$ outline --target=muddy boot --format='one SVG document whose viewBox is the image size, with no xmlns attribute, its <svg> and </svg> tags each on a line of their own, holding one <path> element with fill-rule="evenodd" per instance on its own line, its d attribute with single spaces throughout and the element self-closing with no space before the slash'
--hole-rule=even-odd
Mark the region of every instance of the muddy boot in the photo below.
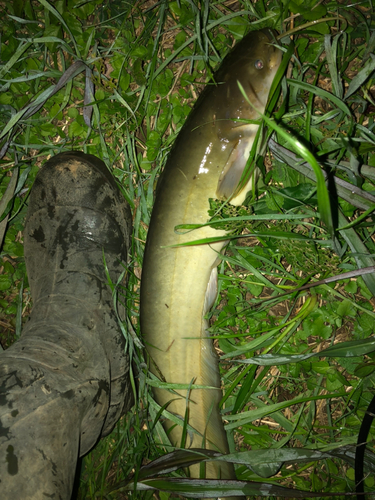
<svg viewBox="0 0 375 500">
<path fill-rule="evenodd" d="M 129 361 L 125 351 L 125 340 L 119 326 L 105 268 L 115 285 L 124 269 L 121 263 L 126 263 L 131 229 L 131 217 L 129 208 L 104 163 L 92 155 L 73 152 L 56 155 L 47 162 L 37 176 L 31 193 L 24 235 L 26 262 L 34 308 L 19 340 L 0 355 L 0 495 L 2 500 L 26 499 L 70 499 L 72 490 L 77 459 L 91 449 L 100 437 L 109 433 L 119 418 L 131 405 L 133 400 L 129 379 Z"/>
</svg>

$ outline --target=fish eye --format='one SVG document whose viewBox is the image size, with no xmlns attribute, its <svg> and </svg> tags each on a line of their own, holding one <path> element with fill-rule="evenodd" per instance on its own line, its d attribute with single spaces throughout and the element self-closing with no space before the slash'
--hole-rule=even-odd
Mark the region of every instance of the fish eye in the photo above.
<svg viewBox="0 0 375 500">
<path fill-rule="evenodd" d="M 263 61 L 261 59 L 257 59 L 259 60 L 256 60 L 254 65 L 257 70 L 263 69 L 264 65 Z"/>
</svg>

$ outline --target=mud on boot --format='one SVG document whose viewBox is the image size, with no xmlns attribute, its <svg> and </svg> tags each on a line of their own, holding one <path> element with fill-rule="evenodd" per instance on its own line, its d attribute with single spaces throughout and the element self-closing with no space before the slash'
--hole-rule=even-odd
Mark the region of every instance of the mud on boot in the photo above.
<svg viewBox="0 0 375 500">
<path fill-rule="evenodd" d="M 129 208 L 110 173 L 102 161 L 93 156 L 77 152 L 61 153 L 50 159 L 38 174 L 31 192 L 24 233 L 25 257 L 33 303 L 32 315 L 24 328 L 20 340 L 0 355 L 0 488 L 2 499 L 20 498 L 37 499 L 46 497 L 67 499 L 71 496 L 77 459 L 91 449 L 100 437 L 110 432 L 123 412 L 129 409 L 133 401 L 129 378 L 129 359 L 124 350 L 125 340 L 119 327 L 103 259 L 103 255 L 112 282 L 116 284 L 126 264 L 131 230 L 131 216 Z"/>
</svg>

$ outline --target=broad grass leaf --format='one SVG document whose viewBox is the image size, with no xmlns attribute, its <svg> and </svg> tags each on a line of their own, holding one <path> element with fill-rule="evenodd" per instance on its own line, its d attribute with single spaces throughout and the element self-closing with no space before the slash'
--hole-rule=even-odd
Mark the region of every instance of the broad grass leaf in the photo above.
<svg viewBox="0 0 375 500">
<path fill-rule="evenodd" d="M 188 498 L 202 498 L 244 496 L 256 496 L 269 498 L 272 496 L 283 498 L 299 498 L 304 499 L 308 498 L 331 497 L 339 496 L 339 493 L 316 493 L 294 489 L 291 489 L 269 483 L 244 481 L 226 480 L 215 480 L 164 478 L 155 478 L 138 482 L 134 487 L 131 483 L 124 489 L 130 491 L 135 489 L 140 491 L 153 490 L 167 491 L 173 493 L 182 495 Z"/>
<path fill-rule="evenodd" d="M 353 78 L 350 83 L 347 91 L 345 95 L 345 100 L 355 93 L 362 86 L 375 70 L 375 56 L 372 54 L 370 54 L 370 59 L 367 63 L 364 68 L 361 69 Z"/>
<path fill-rule="evenodd" d="M 255 356 L 248 359 L 236 360 L 237 363 L 250 364 L 255 364 L 261 366 L 267 366 L 274 365 L 274 366 L 303 361 L 313 357 L 353 357 L 366 355 L 375 351 L 375 338 L 370 338 L 357 341 L 342 342 L 323 350 L 318 353 L 301 354 L 293 355 L 271 354 L 266 354 L 259 356 Z"/>
</svg>

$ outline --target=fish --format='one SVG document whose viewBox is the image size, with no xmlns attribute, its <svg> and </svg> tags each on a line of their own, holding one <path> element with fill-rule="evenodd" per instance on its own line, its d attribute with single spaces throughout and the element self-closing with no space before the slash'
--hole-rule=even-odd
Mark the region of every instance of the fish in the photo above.
<svg viewBox="0 0 375 500">
<path fill-rule="evenodd" d="M 243 120 L 260 120 L 259 112 L 264 112 L 271 84 L 281 61 L 281 52 L 274 44 L 271 30 L 250 31 L 225 58 L 214 76 L 214 82 L 206 85 L 176 139 L 158 183 L 149 226 L 142 269 L 140 300 L 140 327 L 150 358 L 150 370 L 163 381 L 176 384 L 208 386 L 209 389 L 192 388 L 187 397 L 188 390 L 169 391 L 163 388 L 155 388 L 154 393 L 156 401 L 162 406 L 168 403 L 167 410 L 180 417 L 182 425 L 187 411 L 189 425 L 197 431 L 186 443 L 186 448 L 204 448 L 229 454 L 229 447 L 219 407 L 222 396 L 218 359 L 212 342 L 207 333 L 208 323 L 205 316 L 212 306 L 217 294 L 217 266 L 224 247 L 226 232 L 207 226 L 182 234 L 175 233 L 175 226 L 189 223 L 204 224 L 208 221 L 209 198 L 228 200 L 234 205 L 242 204 L 252 184 L 252 179 L 237 193 L 237 188 L 247 161 L 259 124 L 244 123 Z M 233 465 L 224 461 L 206 462 L 206 478 L 221 479 L 236 479 Z M 164 424 L 173 447 L 180 447 L 184 428 L 168 420 Z M 219 243 L 179 247 L 173 246 L 209 237 L 224 237 Z M 200 478 L 200 465 L 191 465 L 190 477 Z M 240 82 L 254 108 L 246 101 L 237 83 Z"/>
</svg>

